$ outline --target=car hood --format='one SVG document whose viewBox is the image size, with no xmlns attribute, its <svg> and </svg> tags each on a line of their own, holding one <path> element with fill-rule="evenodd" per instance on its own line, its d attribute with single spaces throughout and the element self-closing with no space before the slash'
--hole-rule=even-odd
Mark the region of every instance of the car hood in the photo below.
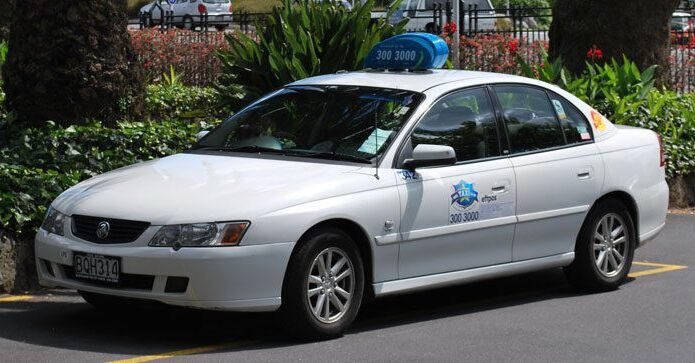
<svg viewBox="0 0 695 363">
<path fill-rule="evenodd" d="M 223 155 L 178 154 L 173 156 L 133 165 L 91 178 L 67 190 L 54 201 L 53 207 L 68 215 L 84 215 L 151 222 L 155 225 L 244 220 L 292 206 L 333 196 L 348 194 L 373 187 L 375 178 L 367 173 L 352 173 L 364 167 L 332 163 L 292 161 L 255 157 L 238 157 Z"/>
</svg>

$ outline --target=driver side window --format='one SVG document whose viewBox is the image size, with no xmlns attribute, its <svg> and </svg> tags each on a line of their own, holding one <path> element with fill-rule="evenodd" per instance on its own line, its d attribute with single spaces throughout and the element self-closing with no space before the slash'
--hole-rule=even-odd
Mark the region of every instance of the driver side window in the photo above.
<svg viewBox="0 0 695 363">
<path fill-rule="evenodd" d="M 424 117 L 413 132 L 411 137 L 412 149 L 421 144 L 430 144 L 450 146 L 455 150 L 458 162 L 500 156 L 500 149 L 496 119 L 487 91 L 483 87 L 455 92 L 445 97 L 436 104 Z"/>
</svg>

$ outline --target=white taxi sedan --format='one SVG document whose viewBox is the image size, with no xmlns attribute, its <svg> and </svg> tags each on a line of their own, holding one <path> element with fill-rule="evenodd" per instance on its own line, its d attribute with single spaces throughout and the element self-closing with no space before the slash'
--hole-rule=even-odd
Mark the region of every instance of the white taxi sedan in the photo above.
<svg viewBox="0 0 695 363">
<path fill-rule="evenodd" d="M 664 226 L 669 193 L 664 174 L 664 155 L 658 135 L 648 130 L 615 126 L 586 104 L 557 87 L 526 78 L 491 73 L 439 70 L 410 71 L 376 69 L 304 79 L 259 99 L 202 138 L 188 152 L 119 169 L 82 182 L 55 199 L 36 238 L 36 260 L 42 284 L 77 289 L 87 301 L 99 307 L 114 308 L 124 298 L 154 300 L 174 305 L 232 311 L 281 311 L 291 331 L 313 338 L 338 336 L 351 324 L 365 298 L 439 287 L 537 270 L 563 267 L 569 279 L 583 289 L 597 291 L 615 289 L 626 279 L 636 248 L 659 233 Z"/>
</svg>

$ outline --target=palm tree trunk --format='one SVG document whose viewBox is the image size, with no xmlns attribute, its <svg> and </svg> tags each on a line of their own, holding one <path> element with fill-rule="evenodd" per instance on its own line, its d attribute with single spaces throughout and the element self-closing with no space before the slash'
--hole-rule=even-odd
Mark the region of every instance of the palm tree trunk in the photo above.
<svg viewBox="0 0 695 363">
<path fill-rule="evenodd" d="M 94 119 L 112 121 L 122 116 L 125 106 L 125 100 L 129 100 L 135 111 L 141 110 L 143 92 L 142 73 L 130 43 L 130 37 L 127 31 L 126 4 L 125 0 L 58 1 L 54 0 L 22 0 L 15 3 L 10 31 L 10 48 L 7 61 L 3 69 L 5 78 L 6 106 L 17 115 L 19 121 L 37 124 L 50 120 L 65 124 Z"/>
</svg>

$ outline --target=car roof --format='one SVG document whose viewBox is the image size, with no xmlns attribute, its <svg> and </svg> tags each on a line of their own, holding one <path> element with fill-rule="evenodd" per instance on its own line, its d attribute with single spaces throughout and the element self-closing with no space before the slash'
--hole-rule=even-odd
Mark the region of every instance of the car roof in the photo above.
<svg viewBox="0 0 695 363">
<path fill-rule="evenodd" d="M 445 70 L 432 70 L 415 72 L 397 71 L 365 71 L 345 72 L 308 78 L 291 83 L 290 86 L 325 85 L 343 85 L 399 89 L 417 92 L 423 92 L 433 87 L 452 82 L 471 81 L 471 84 L 480 83 L 481 79 L 492 82 L 518 82 L 522 80 L 529 81 L 522 77 L 504 74 L 473 71 Z"/>
</svg>

